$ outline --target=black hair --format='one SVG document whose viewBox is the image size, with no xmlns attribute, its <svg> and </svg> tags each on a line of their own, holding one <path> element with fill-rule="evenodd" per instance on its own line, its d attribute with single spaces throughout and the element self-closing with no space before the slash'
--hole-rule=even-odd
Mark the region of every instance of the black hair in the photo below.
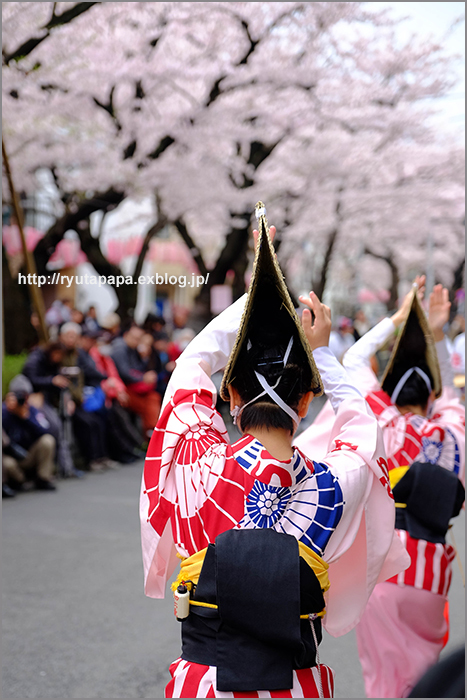
<svg viewBox="0 0 467 700">
<path fill-rule="evenodd" d="M 311 369 L 297 335 L 295 339 L 285 369 L 282 363 L 289 343 L 283 343 L 272 348 L 263 339 L 263 343 L 256 342 L 250 350 L 242 351 L 245 355 L 244 360 L 241 364 L 242 369 L 234 379 L 231 384 L 239 394 L 243 402 L 247 403 L 264 390 L 256 377 L 255 371 L 264 376 L 269 385 L 273 388 L 280 376 L 280 380 L 275 390 L 285 403 L 296 412 L 300 401 L 304 394 L 311 390 L 312 377 Z M 291 417 L 276 404 L 268 394 L 264 394 L 255 402 L 245 407 L 239 417 L 239 428 L 246 433 L 250 428 L 284 429 L 293 434 L 296 427 Z"/>
<path fill-rule="evenodd" d="M 431 391 L 424 380 L 415 370 L 407 380 L 396 398 L 396 405 L 402 408 L 406 406 L 419 406 L 425 411 Z M 433 387 L 433 379 L 432 374 L 425 362 L 418 362 L 417 364 L 405 365 L 397 365 L 397 372 L 388 378 L 386 385 L 387 390 L 390 396 L 392 394 L 399 380 L 407 370 L 414 366 L 418 367 L 430 378 L 431 387 Z"/>
<path fill-rule="evenodd" d="M 121 323 L 121 327 L 120 334 L 122 336 L 129 332 L 133 327 L 137 327 L 137 325 L 135 321 L 131 318 L 127 318 Z"/>
</svg>

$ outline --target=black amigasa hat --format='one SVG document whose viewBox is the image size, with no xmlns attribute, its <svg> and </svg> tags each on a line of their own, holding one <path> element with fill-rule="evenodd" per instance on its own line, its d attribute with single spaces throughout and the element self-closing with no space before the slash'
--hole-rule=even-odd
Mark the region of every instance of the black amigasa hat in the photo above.
<svg viewBox="0 0 467 700">
<path fill-rule="evenodd" d="M 255 209 L 259 233 L 252 275 L 248 291 L 248 296 L 235 343 L 224 372 L 219 395 L 225 400 L 230 399 L 227 388 L 242 372 L 242 368 L 255 357 L 256 375 L 264 389 L 261 365 L 268 367 L 268 374 L 276 372 L 275 376 L 278 380 L 293 346 L 294 360 L 310 370 L 310 389 L 317 396 L 322 395 L 324 390 L 319 372 L 314 361 L 311 349 L 292 301 L 276 258 L 273 246 L 270 238 L 265 206 L 262 202 L 258 202 Z M 277 402 L 273 392 L 266 390 L 269 395 Z"/>
<path fill-rule="evenodd" d="M 401 326 L 389 360 L 384 372 L 381 383 L 382 389 L 391 396 L 395 393 L 396 389 L 401 389 L 398 384 L 408 370 L 415 367 L 418 372 L 418 365 L 422 363 L 429 368 L 433 379 L 433 389 L 437 399 L 442 393 L 442 383 L 435 341 L 426 316 L 417 295 L 418 289 L 415 284 L 413 288 L 411 306 L 407 317 Z"/>
</svg>

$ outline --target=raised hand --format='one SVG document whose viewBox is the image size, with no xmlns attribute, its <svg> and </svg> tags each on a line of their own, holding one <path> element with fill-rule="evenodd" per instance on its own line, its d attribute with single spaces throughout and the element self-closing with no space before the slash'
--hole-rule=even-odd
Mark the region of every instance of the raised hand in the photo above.
<svg viewBox="0 0 467 700">
<path fill-rule="evenodd" d="M 302 326 L 309 342 L 312 350 L 324 346 L 328 346 L 331 329 L 332 325 L 331 320 L 331 312 L 329 307 L 321 303 L 314 292 L 310 292 L 308 297 L 300 295 L 299 300 L 308 307 L 302 311 Z M 312 311 L 315 317 L 313 322 L 312 315 Z"/>
<path fill-rule="evenodd" d="M 443 339 L 444 335 L 443 329 L 449 318 L 451 303 L 449 300 L 449 294 L 447 288 L 445 288 L 440 283 L 434 287 L 429 299 L 429 312 L 428 316 L 430 325 L 432 329 L 436 342 Z"/>
<path fill-rule="evenodd" d="M 406 295 L 400 307 L 391 318 L 395 326 L 397 327 L 403 323 L 407 317 L 409 313 L 412 300 L 412 288 Z M 412 286 L 417 286 L 418 290 L 417 294 L 420 301 L 423 301 L 425 290 L 426 276 L 422 275 L 416 277 Z"/>
</svg>

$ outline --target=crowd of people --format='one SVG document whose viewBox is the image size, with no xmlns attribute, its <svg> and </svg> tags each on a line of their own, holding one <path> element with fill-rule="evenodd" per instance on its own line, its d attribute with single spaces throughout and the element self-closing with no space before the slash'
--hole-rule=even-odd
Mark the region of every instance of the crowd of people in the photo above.
<svg viewBox="0 0 467 700">
<path fill-rule="evenodd" d="M 46 315 L 50 340 L 46 346 L 38 346 L 31 351 L 21 373 L 12 380 L 2 406 L 3 423 L 2 440 L 3 465 L 2 476 L 2 495 L 7 498 L 27 489 L 56 490 L 57 477 L 83 477 L 86 471 L 100 472 L 143 459 L 152 431 L 158 419 L 163 397 L 176 360 L 194 335 L 192 329 L 185 327 L 186 317 L 175 318 L 171 328 L 162 316 L 150 313 L 141 325 L 131 322 L 122 325 L 119 315 L 112 312 L 99 321 L 95 306 L 90 306 L 85 313 L 75 308 L 70 299 L 54 301 Z M 371 328 L 363 310 L 358 309 L 353 319 L 342 316 L 337 317 L 330 335 L 329 348 L 340 362 L 349 348 Z M 446 340 L 451 356 L 452 367 L 462 390 L 465 371 L 465 319 L 459 313 L 446 331 Z M 377 372 L 377 355 L 371 359 Z"/>
<path fill-rule="evenodd" d="M 3 467 L 2 472 L 2 497 L 14 497 L 17 492 L 32 489 L 56 491 L 58 477 L 83 477 L 86 472 L 101 472 L 143 459 L 149 439 L 158 419 L 163 396 L 177 359 L 195 332 L 182 326 L 185 319 L 177 317 L 171 329 L 163 317 L 149 312 L 143 324 L 130 321 L 123 325 L 119 316 L 113 312 L 99 322 L 95 306 L 89 307 L 86 313 L 74 308 L 72 302 L 66 299 L 55 301 L 45 315 L 50 339 L 46 345 L 33 348 L 19 374 L 12 379 L 2 406 L 3 427 L 2 438 Z"/>
</svg>

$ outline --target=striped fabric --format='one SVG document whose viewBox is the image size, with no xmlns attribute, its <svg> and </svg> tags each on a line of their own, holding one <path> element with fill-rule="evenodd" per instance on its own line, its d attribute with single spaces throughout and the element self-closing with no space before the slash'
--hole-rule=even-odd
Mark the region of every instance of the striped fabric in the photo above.
<svg viewBox="0 0 467 700">
<path fill-rule="evenodd" d="M 170 665 L 170 672 L 172 679 L 167 686 L 165 692 L 165 698 L 302 698 L 319 698 L 319 673 L 317 668 L 305 669 L 294 671 L 293 678 L 293 687 L 289 689 L 273 691 L 225 692 L 216 691 L 216 668 L 212 666 L 206 666 L 189 662 L 179 658 Z M 329 698 L 334 697 L 334 672 L 330 667 L 320 664 L 321 680 L 323 691 L 322 697 Z"/>
<path fill-rule="evenodd" d="M 426 590 L 443 596 L 447 596 L 452 576 L 452 562 L 455 557 L 455 549 L 450 545 L 445 545 L 412 538 L 405 530 L 397 530 L 398 535 L 406 548 L 411 558 L 411 566 L 390 579 L 389 582 L 396 583 L 401 586 L 413 586 L 414 588 Z"/>
<path fill-rule="evenodd" d="M 391 402 L 389 397 L 383 390 L 367 395 L 367 401 L 377 417 L 383 429 L 389 471 L 397 467 L 410 465 L 415 461 L 436 463 L 459 475 L 461 463 L 460 448 L 453 431 L 446 426 L 438 424 L 436 415 L 430 419 L 410 413 L 402 415 Z M 449 544 L 438 544 L 412 538 L 407 531 L 399 530 L 397 532 L 411 559 L 410 567 L 389 579 L 390 582 L 425 590 L 444 596 L 448 593 L 452 575 L 451 563 L 455 557 L 455 549 Z"/>
</svg>

